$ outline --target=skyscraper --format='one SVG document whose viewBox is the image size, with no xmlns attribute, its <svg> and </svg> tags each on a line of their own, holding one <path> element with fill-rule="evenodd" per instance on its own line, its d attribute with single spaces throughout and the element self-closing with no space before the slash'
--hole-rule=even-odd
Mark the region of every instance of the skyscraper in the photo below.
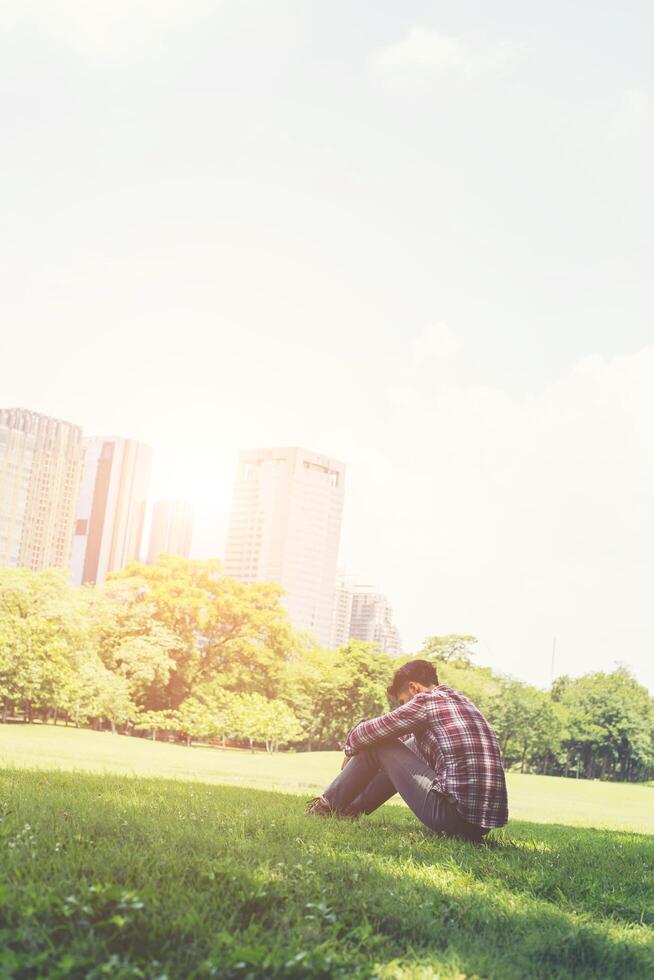
<svg viewBox="0 0 654 980">
<path fill-rule="evenodd" d="M 344 494 L 345 465 L 337 461 L 300 448 L 246 450 L 240 454 L 226 549 L 225 572 L 247 584 L 259 581 L 278 582 L 286 591 L 284 602 L 294 627 L 311 630 L 322 645 L 330 645 L 332 616 Z"/>
<path fill-rule="evenodd" d="M 350 633 L 351 638 L 358 639 L 376 644 L 384 652 L 392 656 L 398 656 L 402 653 L 400 635 L 393 621 L 393 612 L 387 597 L 373 586 L 367 585 L 358 585 L 353 588 L 352 611 Z"/>
<path fill-rule="evenodd" d="M 383 652 L 393 656 L 399 656 L 402 652 L 401 639 L 393 618 L 393 612 L 387 597 L 372 585 L 357 583 L 355 578 L 341 574 L 338 578 L 332 630 L 332 645 L 336 647 L 346 644 L 350 638 L 376 644 Z"/>
<path fill-rule="evenodd" d="M 0 409 L 0 566 L 25 567 L 35 570 L 67 566 L 70 558 L 77 495 L 82 467 L 83 449 L 81 429 L 74 425 L 26 409 Z"/>
<path fill-rule="evenodd" d="M 153 564 L 161 553 L 185 558 L 189 558 L 190 554 L 193 525 L 193 511 L 191 505 L 183 501 L 158 501 L 154 503 L 150 529 L 147 559 L 148 563 Z"/>
<path fill-rule="evenodd" d="M 85 441 L 85 460 L 77 510 L 71 563 L 73 584 L 102 583 L 109 572 L 120 570 L 131 561 L 139 558 L 140 554 L 152 453 L 149 447 L 137 441 L 113 437 L 93 437 Z"/>
<path fill-rule="evenodd" d="M 350 638 L 353 596 L 351 577 L 340 571 L 337 576 L 333 614 L 331 646 L 337 648 L 346 644 Z"/>
</svg>

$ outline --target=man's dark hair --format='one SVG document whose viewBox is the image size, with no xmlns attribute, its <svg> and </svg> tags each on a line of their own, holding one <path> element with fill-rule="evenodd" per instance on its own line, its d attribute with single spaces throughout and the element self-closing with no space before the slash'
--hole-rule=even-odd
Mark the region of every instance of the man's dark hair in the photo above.
<svg viewBox="0 0 654 980">
<path fill-rule="evenodd" d="M 429 661 L 418 659 L 406 663 L 395 672 L 392 683 L 387 690 L 388 695 L 392 700 L 396 699 L 403 688 L 411 681 L 427 686 L 439 685 L 438 678 L 436 669 L 433 663 Z"/>
</svg>

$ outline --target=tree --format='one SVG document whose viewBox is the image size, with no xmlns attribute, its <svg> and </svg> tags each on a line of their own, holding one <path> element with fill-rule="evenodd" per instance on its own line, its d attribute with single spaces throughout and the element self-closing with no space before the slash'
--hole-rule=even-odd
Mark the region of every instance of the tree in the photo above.
<svg viewBox="0 0 654 980">
<path fill-rule="evenodd" d="M 387 690 L 397 663 L 370 644 L 353 640 L 336 651 L 325 651 L 318 649 L 307 649 L 298 652 L 287 670 L 287 679 L 282 696 L 300 720 L 311 746 L 334 747 L 344 741 L 350 729 L 361 720 L 378 715 L 389 709 Z"/>
<path fill-rule="evenodd" d="M 191 744 L 192 740 L 206 738 L 219 734 L 224 735 L 227 725 L 227 708 L 225 700 L 219 693 L 204 692 L 201 697 L 191 695 L 183 701 L 179 708 L 173 715 L 177 723 L 177 727 L 186 735 L 187 745 Z"/>
<path fill-rule="evenodd" d="M 462 665 L 470 665 L 475 652 L 470 646 L 477 643 L 477 638 L 471 635 L 450 634 L 441 636 L 435 635 L 426 638 L 417 656 L 423 659 L 429 659 L 444 663 L 456 663 Z"/>
<path fill-rule="evenodd" d="M 177 639 L 171 631 L 155 622 L 151 624 L 147 632 L 141 635 L 128 635 L 121 638 L 112 651 L 109 663 L 112 671 L 124 678 L 127 684 L 130 696 L 136 705 L 160 710 L 165 707 L 165 700 L 161 696 L 161 692 L 165 691 L 175 664 L 172 654 L 177 646 Z"/>
<path fill-rule="evenodd" d="M 561 678 L 553 690 L 553 697 L 567 709 L 569 720 L 567 746 L 572 764 L 580 762 L 587 778 L 608 778 L 612 775 L 622 780 L 630 779 L 634 773 L 645 773 L 654 763 L 654 753 L 652 749 L 652 701 L 647 692 L 625 668 L 619 668 L 609 674 L 598 672 L 575 679 Z"/>
<path fill-rule="evenodd" d="M 388 711 L 386 690 L 398 663 L 371 645 L 353 641 L 335 651 L 321 650 L 310 637 L 292 633 L 279 599 L 282 591 L 274 585 L 245 586 L 223 575 L 217 562 L 192 562 L 164 556 L 155 566 L 133 565 L 98 589 L 72 589 L 63 570 L 0 569 L 0 715 L 3 722 L 16 715 L 28 721 L 38 717 L 121 731 L 184 732 L 188 742 L 218 734 L 265 745 L 269 752 L 293 741 L 326 748 L 340 745 L 356 722 Z M 473 637 L 453 634 L 428 639 L 420 653 L 437 663 L 440 681 L 462 691 L 481 709 L 496 730 L 508 765 L 531 771 L 567 773 L 575 769 L 589 778 L 635 780 L 654 779 L 654 701 L 625 668 L 578 678 L 558 677 L 549 694 L 475 665 L 470 660 Z"/>
<path fill-rule="evenodd" d="M 0 696 L 3 702 L 3 717 L 5 721 L 10 710 L 18 710 L 31 722 L 36 711 L 55 715 L 65 705 L 69 688 L 73 685 L 81 663 L 94 657 L 89 639 L 85 605 L 78 592 L 69 585 L 64 571 L 52 569 L 36 572 L 26 569 L 0 569 Z"/>
<path fill-rule="evenodd" d="M 303 734 L 300 722 L 286 703 L 276 699 L 268 699 L 255 692 L 237 695 L 230 699 L 226 712 L 226 726 L 230 735 L 240 740 L 247 740 L 252 751 L 255 741 L 264 743 L 267 752 L 274 752 L 282 744 L 300 740 Z"/>
<path fill-rule="evenodd" d="M 185 698 L 220 679 L 223 689 L 235 691 L 246 688 L 270 697 L 275 696 L 280 688 L 288 652 L 294 644 L 287 615 L 279 601 L 282 591 L 277 585 L 258 583 L 248 586 L 223 575 L 217 561 L 191 561 L 162 555 L 155 565 L 133 564 L 110 578 L 106 590 L 125 606 L 127 619 L 159 624 L 174 641 L 166 645 L 166 655 L 169 659 L 167 681 L 156 686 L 156 696 L 161 706 L 173 710 L 179 707 Z M 128 623 L 126 635 L 135 635 Z"/>
<path fill-rule="evenodd" d="M 215 725 L 215 718 L 203 702 L 191 695 L 184 700 L 173 716 L 176 726 L 185 734 L 187 745 L 190 746 L 193 739 L 207 738 L 214 733 Z"/>
<path fill-rule="evenodd" d="M 283 701 L 277 699 L 268 701 L 264 711 L 259 718 L 259 736 L 264 741 L 266 749 L 269 753 L 277 751 L 280 745 L 284 745 L 301 740 L 303 736 L 303 730 L 301 724 L 289 706 Z"/>
<path fill-rule="evenodd" d="M 530 723 L 530 709 L 527 684 L 510 678 L 505 678 L 498 693 L 489 707 L 488 716 L 498 737 L 503 757 L 507 761 L 509 746 L 512 740 L 520 742 L 524 736 Z"/>
<path fill-rule="evenodd" d="M 444 663 L 439 661 L 436 665 L 440 682 L 462 692 L 478 707 L 481 712 L 489 717 L 493 712 L 496 699 L 501 693 L 504 681 L 488 667 L 481 667 L 458 660 L 451 660 Z"/>
<path fill-rule="evenodd" d="M 225 725 L 228 734 L 238 740 L 247 740 L 252 751 L 254 751 L 254 742 L 260 735 L 260 729 L 257 718 L 258 713 L 265 711 L 266 699 L 256 692 L 239 694 L 231 698 L 227 707 Z"/>
<path fill-rule="evenodd" d="M 156 742 L 159 732 L 174 732 L 179 730 L 178 720 L 175 713 L 170 711 L 145 711 L 141 710 L 136 713 L 133 719 L 132 726 L 134 731 L 149 731 L 151 740 Z"/>
</svg>

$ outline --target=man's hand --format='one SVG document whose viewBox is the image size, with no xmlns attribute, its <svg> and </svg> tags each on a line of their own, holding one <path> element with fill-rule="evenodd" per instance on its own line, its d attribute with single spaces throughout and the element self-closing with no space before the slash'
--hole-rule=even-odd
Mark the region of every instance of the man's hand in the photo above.
<svg viewBox="0 0 654 980">
<path fill-rule="evenodd" d="M 351 757 L 346 755 L 345 754 L 341 767 L 341 772 L 350 761 Z"/>
</svg>

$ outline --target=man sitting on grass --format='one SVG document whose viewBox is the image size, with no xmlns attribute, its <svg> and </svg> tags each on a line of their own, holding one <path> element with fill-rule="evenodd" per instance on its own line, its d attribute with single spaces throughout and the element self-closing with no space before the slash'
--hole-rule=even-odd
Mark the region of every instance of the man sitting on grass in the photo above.
<svg viewBox="0 0 654 980">
<path fill-rule="evenodd" d="M 506 784 L 497 737 L 484 717 L 471 701 L 462 694 L 440 683 L 433 662 L 415 659 L 397 670 L 387 694 L 400 705 L 382 716 L 360 723 L 351 730 L 344 747 L 345 757 L 341 771 L 321 796 L 309 803 L 307 811 L 311 815 L 353 817 L 371 813 L 398 792 L 417 817 L 431 830 L 479 842 L 491 828 L 505 825 L 508 818 Z"/>
</svg>

